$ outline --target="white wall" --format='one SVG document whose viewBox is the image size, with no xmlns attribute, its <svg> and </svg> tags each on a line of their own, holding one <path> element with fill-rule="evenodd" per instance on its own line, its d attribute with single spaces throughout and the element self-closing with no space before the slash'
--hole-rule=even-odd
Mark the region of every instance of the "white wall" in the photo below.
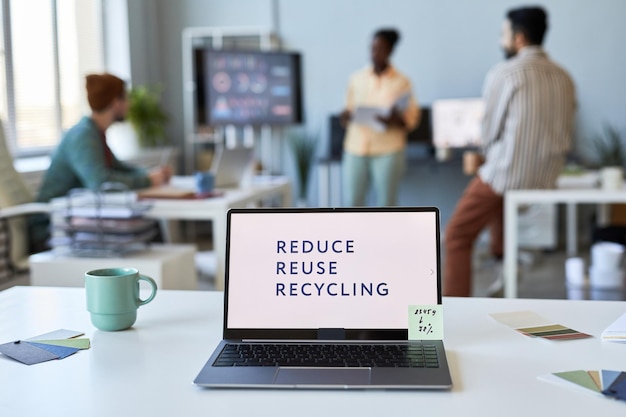
<svg viewBox="0 0 626 417">
<path fill-rule="evenodd" d="M 125 80 L 131 80 L 131 63 L 130 59 L 131 51 L 135 53 L 135 49 L 131 47 L 129 36 L 129 18 L 128 13 L 127 0 L 102 0 L 103 17 L 104 49 L 106 71 L 110 72 Z"/>
<path fill-rule="evenodd" d="M 135 46 L 131 35 L 131 54 L 143 53 L 144 58 L 155 59 L 145 55 L 145 50 L 155 51 L 158 72 L 150 75 L 164 84 L 167 110 L 172 117 L 170 131 L 173 138 L 182 136 L 181 30 L 190 26 L 265 26 L 277 29 L 286 48 L 303 52 L 306 126 L 310 129 L 326 133 L 326 119 L 328 115 L 341 109 L 348 75 L 368 62 L 368 44 L 374 29 L 383 26 L 395 26 L 402 32 L 402 39 L 393 58 L 395 64 L 413 80 L 415 90 L 420 101 L 426 105 L 438 98 L 479 96 L 486 70 L 503 58 L 498 43 L 500 27 L 506 10 L 521 3 L 507 0 L 474 0 L 470 2 L 455 0 L 215 0 L 131 0 L 130 26 L 143 25 L 150 34 Z M 536 0 L 531 3 L 544 5 L 550 13 L 550 26 L 545 45 L 551 56 L 571 72 L 578 88 L 579 110 L 579 132 L 581 136 L 597 131 L 604 122 L 610 122 L 621 128 L 625 128 L 626 100 L 626 55 L 621 52 L 626 42 L 626 31 L 622 30 L 626 7 L 624 0 Z M 132 6 L 134 2 L 144 3 L 143 7 L 149 9 L 147 15 L 139 19 Z M 146 21 L 151 12 L 154 16 L 151 27 Z"/>
<path fill-rule="evenodd" d="M 162 68 L 161 63 L 162 59 L 159 39 L 159 24 L 161 19 L 157 12 L 156 3 L 151 0 L 125 0 L 128 2 L 129 40 L 131 53 L 130 58 L 132 81 L 134 85 L 151 84 L 158 84 L 162 83 Z"/>
</svg>

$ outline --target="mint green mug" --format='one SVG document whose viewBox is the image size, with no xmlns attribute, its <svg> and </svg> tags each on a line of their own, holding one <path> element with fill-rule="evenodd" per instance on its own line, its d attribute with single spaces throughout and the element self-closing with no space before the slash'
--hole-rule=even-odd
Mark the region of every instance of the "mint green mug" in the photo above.
<svg viewBox="0 0 626 417">
<path fill-rule="evenodd" d="M 153 300 L 157 291 L 156 282 L 150 277 L 140 274 L 136 268 L 108 268 L 89 271 L 85 273 L 85 282 L 87 309 L 90 313 L 92 323 L 96 328 L 106 331 L 116 331 L 130 328 L 136 321 L 138 307 L 146 304 Z M 139 281 L 146 281 L 152 288 L 152 293 L 147 299 L 143 300 L 139 296 Z"/>
</svg>

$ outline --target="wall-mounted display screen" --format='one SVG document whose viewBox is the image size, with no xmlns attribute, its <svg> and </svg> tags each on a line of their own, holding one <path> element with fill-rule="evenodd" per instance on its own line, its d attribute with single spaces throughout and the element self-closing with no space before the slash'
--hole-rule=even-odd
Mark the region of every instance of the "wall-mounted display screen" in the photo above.
<svg viewBox="0 0 626 417">
<path fill-rule="evenodd" d="M 299 53 L 226 50 L 203 50 L 196 53 L 196 78 L 198 113 L 198 119 L 201 124 L 218 125 L 230 124 L 239 125 L 284 125 L 302 122 L 301 89 L 301 59 Z"/>
</svg>

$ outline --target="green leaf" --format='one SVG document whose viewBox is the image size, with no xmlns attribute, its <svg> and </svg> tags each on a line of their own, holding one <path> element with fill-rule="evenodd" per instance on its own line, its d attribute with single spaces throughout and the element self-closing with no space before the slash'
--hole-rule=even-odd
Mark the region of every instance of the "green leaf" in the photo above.
<svg viewBox="0 0 626 417">
<path fill-rule="evenodd" d="M 127 118 L 137 133 L 140 145 L 146 147 L 152 147 L 167 144 L 165 128 L 168 121 L 168 117 L 161 107 L 160 102 L 161 88 L 158 86 L 143 85 L 132 88 L 128 95 L 129 101 L 129 109 L 127 114 Z"/>
<path fill-rule="evenodd" d="M 293 131 L 288 136 L 288 141 L 293 154 L 299 181 L 300 197 L 306 197 L 307 193 L 309 178 L 311 169 L 316 152 L 318 140 L 316 135 L 312 135 L 302 131 Z"/>
<path fill-rule="evenodd" d="M 612 166 L 626 167 L 626 146 L 622 132 L 618 129 L 606 122 L 602 128 L 601 132 L 593 135 L 586 141 L 582 144 L 585 149 L 581 158 L 589 168 L 598 168 Z"/>
</svg>

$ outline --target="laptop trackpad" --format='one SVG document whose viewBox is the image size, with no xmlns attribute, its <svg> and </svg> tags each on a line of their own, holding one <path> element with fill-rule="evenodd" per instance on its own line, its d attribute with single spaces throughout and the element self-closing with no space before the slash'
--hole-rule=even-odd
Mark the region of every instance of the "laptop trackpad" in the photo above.
<svg viewBox="0 0 626 417">
<path fill-rule="evenodd" d="M 288 385 L 370 385 L 370 368 L 361 368 L 357 369 L 351 368 L 302 368 L 286 367 L 284 368 L 279 368 L 273 384 Z"/>
</svg>

